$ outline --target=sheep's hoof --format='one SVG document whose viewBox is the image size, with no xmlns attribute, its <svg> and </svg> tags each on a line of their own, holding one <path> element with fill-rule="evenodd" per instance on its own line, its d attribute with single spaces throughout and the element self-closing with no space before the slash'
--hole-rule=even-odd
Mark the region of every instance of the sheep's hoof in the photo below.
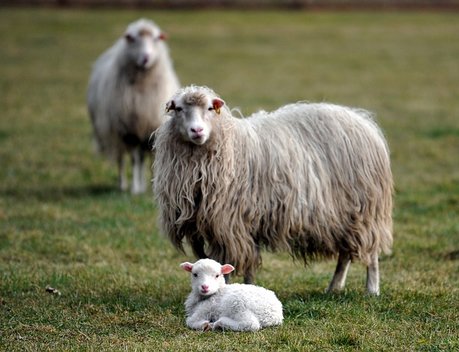
<svg viewBox="0 0 459 352">
<path fill-rule="evenodd" d="M 373 297 L 378 297 L 380 294 L 379 290 L 368 290 L 367 293 L 368 296 Z"/>
<path fill-rule="evenodd" d="M 203 324 L 202 329 L 205 332 L 211 331 L 212 329 L 212 324 L 209 322 L 207 322 Z"/>
</svg>

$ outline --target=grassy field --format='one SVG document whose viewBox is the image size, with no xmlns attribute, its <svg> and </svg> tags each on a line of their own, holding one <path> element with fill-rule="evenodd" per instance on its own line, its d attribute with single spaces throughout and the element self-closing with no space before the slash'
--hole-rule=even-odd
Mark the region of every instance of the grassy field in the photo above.
<svg viewBox="0 0 459 352">
<path fill-rule="evenodd" d="M 442 13 L 420 13 L 166 12 L 25 10 L 0 10 L 0 264 L 0 351 L 88 350 L 237 351 L 457 351 L 459 347 L 459 21 L 457 15 Z M 390 144 L 396 188 L 394 215 L 394 252 L 381 260 L 382 295 L 375 299 L 364 294 L 364 267 L 353 264 L 345 293 L 334 295 L 323 294 L 335 266 L 332 262 L 317 262 L 306 268 L 283 253 L 265 253 L 257 283 L 275 290 L 285 307 L 285 325 L 252 333 L 199 333 L 185 327 L 183 302 L 189 291 L 188 275 L 177 267 L 180 262 L 194 258 L 176 252 L 156 228 L 155 209 L 152 193 L 136 197 L 116 191 L 116 168 L 92 152 L 90 125 L 84 104 L 87 81 L 92 61 L 120 35 L 127 23 L 141 16 L 152 18 L 169 32 L 171 52 L 182 84 L 205 84 L 218 91 L 231 107 L 240 107 L 244 114 L 300 100 L 329 101 L 374 110 Z M 59 290 L 61 295 L 46 293 L 47 284 Z"/>
</svg>

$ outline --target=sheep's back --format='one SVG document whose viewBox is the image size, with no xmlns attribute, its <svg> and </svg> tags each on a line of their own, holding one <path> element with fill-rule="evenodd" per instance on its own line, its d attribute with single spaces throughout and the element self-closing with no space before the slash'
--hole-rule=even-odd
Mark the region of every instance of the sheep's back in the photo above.
<svg viewBox="0 0 459 352">
<path fill-rule="evenodd" d="M 246 222 L 252 225 L 252 233 L 258 241 L 273 249 L 286 247 L 302 256 L 306 253 L 332 256 L 340 250 L 338 242 L 345 243 L 346 250 L 365 260 L 363 253 L 373 252 L 381 246 L 384 251 L 388 251 L 391 243 L 391 206 L 392 180 L 388 150 L 384 137 L 368 112 L 329 104 L 292 104 L 268 114 L 256 114 L 243 122 L 245 130 L 252 130 L 251 138 L 244 137 L 234 143 L 241 154 L 247 153 L 241 160 L 248 160 L 247 182 L 236 182 L 244 188 L 235 193 L 244 195 L 238 202 L 244 204 L 243 200 L 249 197 L 246 207 Z M 388 239 L 381 243 L 380 237 Z"/>
<path fill-rule="evenodd" d="M 283 181 L 287 183 L 304 180 L 302 187 L 298 191 L 304 195 L 315 188 L 324 191 L 339 188 L 354 188 L 356 181 L 360 186 L 365 187 L 383 171 L 386 177 L 390 171 L 389 154 L 385 140 L 380 130 L 370 117 L 369 113 L 363 110 L 358 110 L 327 104 L 294 104 L 280 109 L 265 116 L 257 116 L 248 119 L 256 137 L 248 139 L 244 138 L 247 142 L 248 158 L 254 160 L 254 165 L 259 160 L 268 170 L 259 170 L 270 182 Z M 315 195 L 315 202 L 319 201 L 321 197 L 326 197 L 326 191 Z M 255 151 L 251 156 L 250 150 Z"/>
</svg>

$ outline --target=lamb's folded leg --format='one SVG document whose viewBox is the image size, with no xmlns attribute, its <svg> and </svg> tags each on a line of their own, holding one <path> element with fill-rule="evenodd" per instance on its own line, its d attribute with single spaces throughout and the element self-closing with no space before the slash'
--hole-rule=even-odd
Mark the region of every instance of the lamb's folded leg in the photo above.
<svg viewBox="0 0 459 352">
<path fill-rule="evenodd" d="M 250 311 L 245 311 L 247 312 L 242 312 L 238 314 L 232 318 L 224 316 L 218 319 L 215 323 L 211 323 L 212 330 L 216 330 L 220 329 L 224 330 L 243 331 L 258 331 L 261 327 L 260 323 L 257 317 Z"/>
<path fill-rule="evenodd" d="M 198 330 L 208 331 L 211 327 L 211 323 L 210 322 L 207 318 L 207 314 L 203 314 L 202 312 L 196 312 L 186 319 L 186 322 L 187 326 L 193 329 Z"/>
</svg>

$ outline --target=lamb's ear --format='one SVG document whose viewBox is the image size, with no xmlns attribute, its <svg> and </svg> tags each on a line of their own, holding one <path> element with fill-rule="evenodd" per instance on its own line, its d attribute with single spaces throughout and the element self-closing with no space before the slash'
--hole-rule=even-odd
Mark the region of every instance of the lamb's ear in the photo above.
<svg viewBox="0 0 459 352">
<path fill-rule="evenodd" d="M 161 32 L 158 37 L 159 40 L 168 40 L 169 37 L 167 33 L 163 32 Z"/>
<path fill-rule="evenodd" d="M 225 103 L 224 101 L 218 98 L 216 98 L 212 100 L 212 104 L 213 108 L 216 112 L 218 114 L 220 114 L 220 110 L 221 108 Z"/>
<path fill-rule="evenodd" d="M 166 111 L 167 113 L 171 111 L 171 110 L 175 110 L 176 108 L 174 100 L 170 100 L 166 105 Z"/>
<path fill-rule="evenodd" d="M 190 272 L 192 271 L 193 265 L 194 264 L 187 262 L 183 262 L 185 263 L 181 263 L 180 266 L 183 270 Z"/>
<path fill-rule="evenodd" d="M 224 264 L 221 269 L 221 273 L 226 275 L 227 274 L 228 274 L 235 270 L 235 269 L 232 265 L 228 264 Z"/>
</svg>

